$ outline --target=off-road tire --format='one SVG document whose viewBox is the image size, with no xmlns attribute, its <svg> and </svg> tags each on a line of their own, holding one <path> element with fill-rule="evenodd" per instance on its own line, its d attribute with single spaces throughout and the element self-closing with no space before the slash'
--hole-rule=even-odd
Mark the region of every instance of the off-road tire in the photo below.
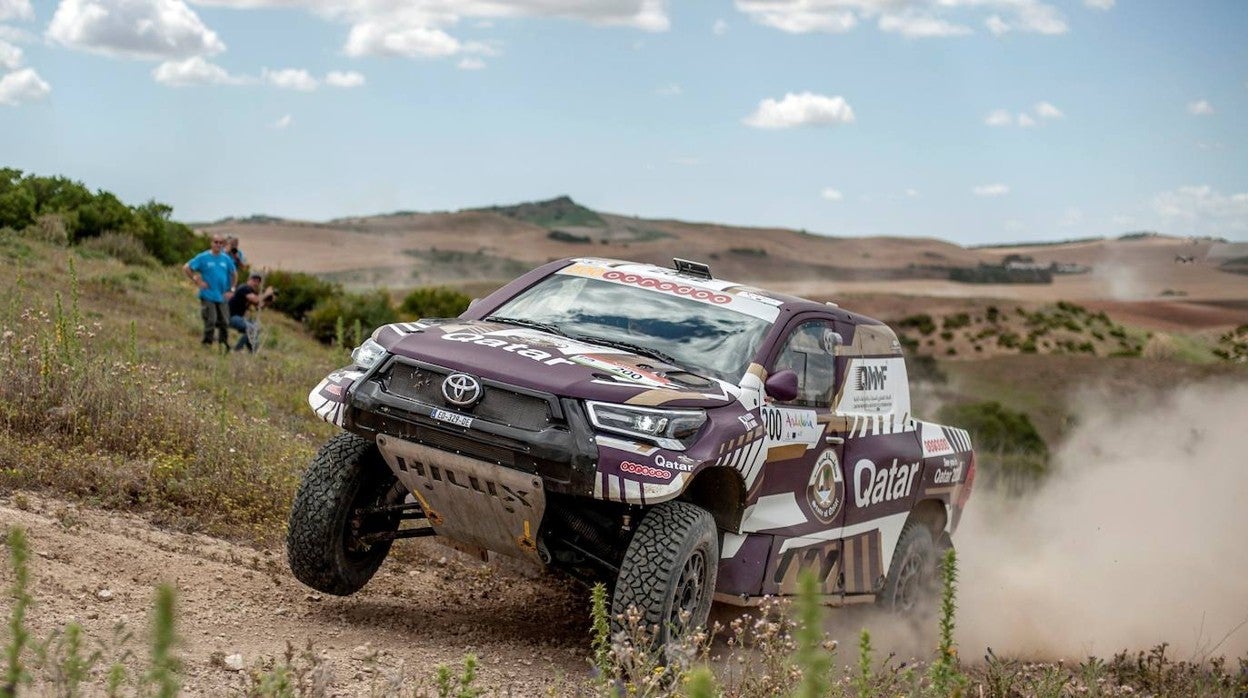
<svg viewBox="0 0 1248 698">
<path fill-rule="evenodd" d="M 370 532 L 398 529 L 399 519 L 395 516 L 372 516 L 365 519 L 358 513 L 360 509 L 385 503 L 397 493 L 395 477 L 385 463 L 373 442 L 348 432 L 341 432 L 330 439 L 320 450 L 304 473 L 292 506 L 287 534 L 287 554 L 289 566 L 296 578 L 313 589 L 336 595 L 349 595 L 359 590 L 371 579 L 388 554 L 392 541 L 387 540 L 364 545 L 355 539 L 362 521 L 366 521 Z"/>
<path fill-rule="evenodd" d="M 877 599 L 877 605 L 902 614 L 923 616 L 935 611 L 939 591 L 938 552 L 932 533 L 925 521 L 915 519 L 906 523 L 898 540 L 885 584 Z"/>
<path fill-rule="evenodd" d="M 641 620 L 656 647 L 664 646 L 693 629 L 705 625 L 713 599 L 718 567 L 718 536 L 714 520 L 709 512 L 691 503 L 671 501 L 654 506 L 642 519 L 625 553 L 613 594 L 611 609 L 612 633 L 628 628 L 619 618 L 634 606 L 641 614 Z M 689 613 L 684 623 L 680 621 L 681 609 Z"/>
</svg>

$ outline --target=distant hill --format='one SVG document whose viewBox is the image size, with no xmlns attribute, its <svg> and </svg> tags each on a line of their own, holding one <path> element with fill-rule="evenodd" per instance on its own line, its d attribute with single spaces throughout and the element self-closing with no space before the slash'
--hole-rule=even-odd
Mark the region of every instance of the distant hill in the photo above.
<svg viewBox="0 0 1248 698">
<path fill-rule="evenodd" d="M 1248 275 L 1223 273 L 1243 269 L 1237 253 L 1225 268 L 1209 257 L 1210 249 L 1221 249 L 1215 240 L 1173 237 L 1146 231 L 1111 237 L 970 248 L 926 237 L 833 237 L 780 228 L 762 228 L 628 216 L 593 210 L 564 195 L 547 200 L 453 211 L 425 212 L 402 211 L 317 222 L 288 220 L 261 215 L 226 219 L 204 227 L 203 231 L 237 235 L 246 254 L 255 266 L 309 272 L 357 290 L 383 286 L 395 290 L 428 285 L 452 285 L 474 294 L 483 293 L 530 268 L 557 258 L 584 256 L 612 257 L 669 266 L 674 256 L 707 262 L 716 276 L 822 299 L 849 292 L 952 296 L 1141 300 L 1178 294 L 1196 298 L 1248 298 Z M 1026 280 L 990 272 L 1023 255 L 1028 265 L 1059 270 L 1060 274 L 1038 289 L 993 282 Z M 968 278 L 982 283 L 957 283 Z"/>
</svg>

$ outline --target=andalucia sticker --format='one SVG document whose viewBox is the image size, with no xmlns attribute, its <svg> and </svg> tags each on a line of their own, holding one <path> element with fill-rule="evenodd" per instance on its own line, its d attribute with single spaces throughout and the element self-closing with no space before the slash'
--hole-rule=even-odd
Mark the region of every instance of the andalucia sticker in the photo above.
<svg viewBox="0 0 1248 698">
<path fill-rule="evenodd" d="M 807 490 L 807 499 L 813 513 L 820 522 L 827 524 L 833 521 L 840 509 L 844 500 L 845 492 L 843 477 L 838 459 L 834 450 L 829 449 L 824 451 L 819 457 L 814 467 Z"/>
</svg>

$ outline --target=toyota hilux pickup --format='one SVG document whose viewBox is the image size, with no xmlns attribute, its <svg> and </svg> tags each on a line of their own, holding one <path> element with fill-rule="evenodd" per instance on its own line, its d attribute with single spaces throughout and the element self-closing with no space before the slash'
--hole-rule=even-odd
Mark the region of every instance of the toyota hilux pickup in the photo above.
<svg viewBox="0 0 1248 698">
<path fill-rule="evenodd" d="M 289 517 L 288 560 L 295 577 L 319 592 L 350 595 L 371 579 L 396 539 L 437 535 L 464 551 L 510 555 L 608 585 L 613 619 L 633 606 L 664 643 L 706 622 L 712 601 L 743 605 L 796 592 L 799 573 L 814 573 L 825 604 L 872 603 L 909 612 L 929 596 L 939 550 L 947 548 L 971 491 L 976 463 L 967 431 L 913 417 L 905 360 L 896 334 L 883 323 L 841 308 L 713 278 L 707 265 L 676 259 L 673 268 L 594 258 L 558 260 L 536 268 L 475 303 L 457 318 L 389 324 L 378 329 L 352 353 L 353 364 L 330 373 L 308 396 L 317 415 L 340 427 L 305 470 Z"/>
</svg>

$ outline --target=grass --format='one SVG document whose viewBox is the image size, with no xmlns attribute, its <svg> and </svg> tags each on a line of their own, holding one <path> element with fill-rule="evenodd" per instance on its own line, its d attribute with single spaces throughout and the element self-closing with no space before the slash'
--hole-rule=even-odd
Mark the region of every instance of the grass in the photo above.
<svg viewBox="0 0 1248 698">
<path fill-rule="evenodd" d="M 941 563 L 937 642 L 929 664 L 895 664 L 892 654 L 879 660 L 866 627 L 858 634 L 856 666 L 834 679 L 837 644 L 823 633 L 824 608 L 819 602 L 813 572 L 799 580 L 799 594 L 793 602 L 771 599 L 755 616 L 740 616 L 727 629 L 716 626 L 662 652 L 652 650 L 651 633 L 632 612 L 622 631 L 608 638 L 605 589 L 593 589 L 591 639 L 595 651 L 589 679 L 564 680 L 548 694 L 611 698 L 728 696 L 732 697 L 859 698 L 902 695 L 929 698 L 981 695 L 996 698 L 1019 696 L 1130 695 L 1241 696 L 1248 690 L 1248 657 L 1233 667 L 1217 656 L 1206 661 L 1173 661 L 1162 644 L 1147 652 L 1121 653 L 1107 661 L 1092 657 L 1079 665 L 1031 664 L 997 657 L 989 648 L 984 667 L 968 668 L 961 663 L 953 638 L 956 614 L 957 561 L 951 549 Z M 29 694 L 177 696 L 182 682 L 174 588 L 164 585 L 156 587 L 144 661 L 128 647 L 133 636 L 120 624 L 109 639 L 87 638 L 74 622 L 46 638 L 32 637 L 25 624 L 30 606 L 30 551 L 23 528 L 11 527 L 6 538 L 12 575 L 9 620 L 4 638 L 6 663 L 0 698 Z M 461 698 L 510 694 L 509 687 L 483 685 L 476 656 L 466 655 L 459 668 L 441 664 L 425 675 L 409 676 L 403 667 L 384 667 L 374 653 L 368 695 Z M 282 656 L 258 663 L 242 674 L 248 696 L 323 696 L 335 694 L 333 675 L 310 642 L 301 653 L 288 643 Z M 711 658 L 714 636 L 726 633 L 727 656 Z M 87 643 L 100 649 L 84 655 Z M 212 663 L 222 666 L 225 658 L 216 656 Z"/>
<path fill-rule="evenodd" d="M 264 314 L 264 350 L 258 355 L 224 356 L 199 344 L 200 321 L 194 292 L 175 270 L 127 266 L 113 259 L 79 255 L 77 250 L 25 240 L 20 257 L 4 253 L 15 248 L 0 238 L 0 285 L 12 290 L 0 307 L 0 489 L 26 488 L 77 498 L 94 505 L 144 511 L 161 524 L 266 543 L 280 539 L 299 472 L 333 428 L 312 416 L 303 396 L 332 368 L 347 362 L 345 352 L 318 346 L 295 324 L 274 313 Z"/>
<path fill-rule="evenodd" d="M 264 351 L 256 356 L 222 356 L 198 345 L 199 313 L 192 289 L 174 270 L 125 264 L 112 257 L 0 233 L 0 282 L 10 293 L 0 301 L 0 490 L 40 490 L 99 506 L 138 510 L 167 526 L 267 544 L 280 540 L 298 472 L 333 429 L 312 416 L 303 398 L 329 368 L 346 363 L 345 350 L 322 346 L 281 316 L 266 314 Z M 963 666 L 952 643 L 957 570 L 951 557 L 947 563 L 938 643 L 929 664 L 909 666 L 877 655 L 867 631 L 858 637 L 858 671 L 836 678 L 837 643 L 822 632 L 823 609 L 806 593 L 791 602 L 772 598 L 758 613 L 708 631 L 660 658 L 643 650 L 647 631 L 635 621 L 623 637 L 607 637 L 605 588 L 594 593 L 594 678 L 568 680 L 568 691 L 589 695 L 845 696 L 986 694 L 991 695 L 1125 694 L 1121 687 L 1173 695 L 1234 695 L 1247 689 L 1244 671 L 1217 660 L 1175 663 L 1161 648 L 1072 666 L 1031 664 L 993 658 L 977 669 Z M 62 695 L 177 695 L 182 678 L 178 652 L 176 596 L 169 588 L 156 589 L 146 654 L 134 652 L 131 631 L 120 625 L 109 638 L 90 638 L 73 622 L 46 637 L 32 637 L 26 626 L 31 604 L 28 544 L 19 528 L 7 532 L 11 574 L 2 697 L 36 687 Z M 1055 357 L 1008 357 L 980 363 L 973 375 L 948 361 L 952 384 L 993 383 L 1006 404 L 1052 405 L 1055 389 L 1087 379 L 1088 357 L 1061 357 L 1071 366 L 1053 364 Z M 251 695 L 326 695 L 334 682 L 318 652 L 288 648 L 245 673 Z M 467 656 L 461 664 L 414 677 L 393 666 L 375 672 L 375 694 L 471 696 L 505 687 L 482 687 L 476 659 Z M 1226 367 L 1182 367 L 1131 359 L 1122 370 L 1130 381 L 1172 382 L 1179 371 L 1224 372 Z M 1051 362 L 1042 370 L 1020 370 L 1019 361 L 1035 369 L 1037 359 Z M 712 648 L 727 648 L 716 662 Z"/>
</svg>

